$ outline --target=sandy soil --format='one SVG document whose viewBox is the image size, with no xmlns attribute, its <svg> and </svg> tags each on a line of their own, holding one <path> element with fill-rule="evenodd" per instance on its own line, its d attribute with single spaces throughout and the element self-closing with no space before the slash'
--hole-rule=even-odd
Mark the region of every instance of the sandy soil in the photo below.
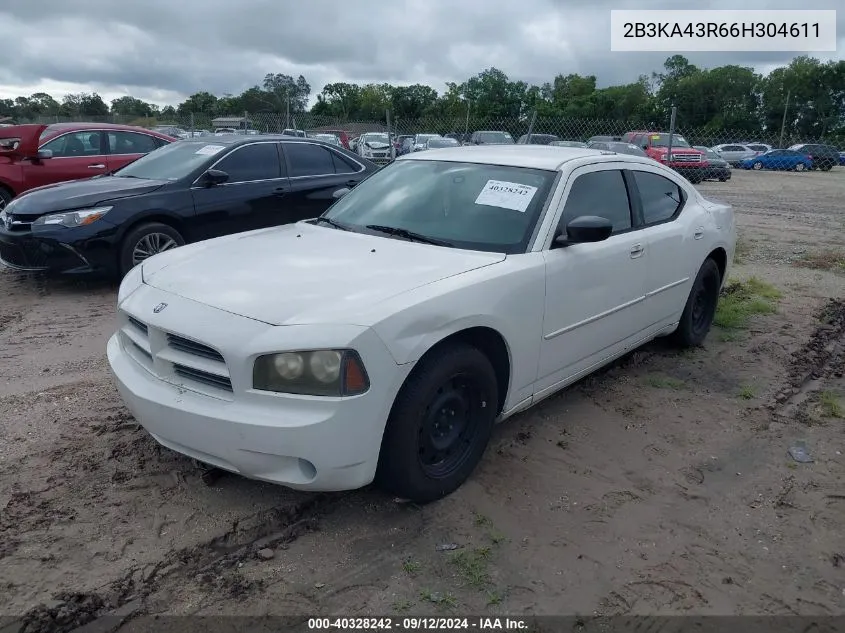
<svg viewBox="0 0 845 633">
<path fill-rule="evenodd" d="M 105 343 L 114 326 L 115 288 L 101 285 L 48 281 L 0 271 L 0 578 L 0 613 L 26 618 L 26 631 L 64 631 L 118 608 L 125 614 L 383 614 L 387 613 L 566 614 L 842 614 L 845 610 L 845 497 L 842 420 L 831 416 L 831 398 L 845 398 L 845 268 L 822 270 L 794 265 L 800 258 L 843 245 L 845 169 L 819 174 L 735 173 L 733 182 L 700 184 L 701 191 L 736 205 L 744 245 L 735 276 L 764 278 L 784 292 L 776 314 L 755 317 L 741 336 L 712 335 L 703 348 L 682 355 L 657 342 L 499 427 L 480 469 L 459 492 L 425 508 L 398 503 L 373 489 L 334 495 L 308 495 L 227 475 L 215 479 L 185 458 L 159 447 L 135 423 L 116 395 L 104 357 Z M 786 453 L 803 440 L 815 461 L 799 464 Z"/>
</svg>

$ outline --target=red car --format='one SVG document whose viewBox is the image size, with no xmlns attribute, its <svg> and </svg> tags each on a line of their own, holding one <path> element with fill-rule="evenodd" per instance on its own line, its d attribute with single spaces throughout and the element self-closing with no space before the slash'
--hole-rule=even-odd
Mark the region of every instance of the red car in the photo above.
<svg viewBox="0 0 845 633">
<path fill-rule="evenodd" d="M 325 129 L 322 129 L 317 132 L 320 133 L 335 134 L 340 139 L 342 146 L 346 149 L 350 149 L 350 142 L 351 138 L 349 133 L 345 131 L 337 129 L 333 129 L 329 130 Z"/>
<path fill-rule="evenodd" d="M 151 151 L 178 139 L 156 132 L 133 126 L 87 123 L 60 123 L 49 125 L 16 125 L 0 128 L 0 210 L 15 196 L 34 188 L 59 182 L 82 179 L 110 172 L 131 162 Z"/>
</svg>

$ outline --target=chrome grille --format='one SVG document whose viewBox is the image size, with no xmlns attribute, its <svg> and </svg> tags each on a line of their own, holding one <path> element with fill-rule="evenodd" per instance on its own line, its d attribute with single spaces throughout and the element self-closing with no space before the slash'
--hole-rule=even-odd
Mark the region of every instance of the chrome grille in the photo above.
<svg viewBox="0 0 845 633">
<path fill-rule="evenodd" d="M 213 348 L 189 339 L 173 334 L 167 334 L 167 342 L 169 346 L 180 351 L 199 356 L 220 362 L 224 362 L 223 356 Z"/>
<path fill-rule="evenodd" d="M 672 162 L 701 162 L 701 158 L 702 158 L 700 154 L 693 154 L 679 153 L 672 151 Z"/>
<path fill-rule="evenodd" d="M 230 374 L 222 354 L 210 346 L 188 338 L 162 330 L 145 322 L 133 315 L 123 312 L 124 322 L 121 328 L 121 337 L 127 354 L 153 375 L 160 379 L 181 387 L 219 398 L 228 399 L 233 390 Z"/>
</svg>

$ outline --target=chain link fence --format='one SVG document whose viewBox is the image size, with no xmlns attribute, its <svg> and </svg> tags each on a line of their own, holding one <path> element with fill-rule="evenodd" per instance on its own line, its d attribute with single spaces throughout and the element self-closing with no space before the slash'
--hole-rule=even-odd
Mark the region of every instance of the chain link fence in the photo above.
<svg viewBox="0 0 845 633">
<path fill-rule="evenodd" d="M 423 117 L 411 120 L 390 117 L 389 132 L 399 135 L 428 134 L 455 135 L 467 140 L 472 133 L 478 131 L 505 131 L 516 140 L 530 132 L 536 135 L 552 135 L 560 140 L 585 142 L 596 136 L 620 137 L 628 132 L 640 130 L 668 132 L 668 122 L 659 125 L 654 122 L 592 119 L 577 119 L 528 116 L 516 119 L 506 119 L 474 116 L 470 115 L 457 117 Z M 300 113 L 294 114 L 259 112 L 216 115 L 201 113 L 184 114 L 170 117 L 146 118 L 118 115 L 67 118 L 57 117 L 43 117 L 29 121 L 16 121 L 22 123 L 103 122 L 145 127 L 170 126 L 187 131 L 203 131 L 212 133 L 219 128 L 250 129 L 259 133 L 278 134 L 291 129 L 307 131 L 342 130 L 354 137 L 366 132 L 388 131 L 387 115 L 378 120 L 351 120 Z M 820 138 L 809 137 L 791 131 L 788 119 L 782 129 L 737 130 L 714 127 L 687 127 L 682 120 L 678 120 L 676 132 L 692 145 L 711 147 L 727 144 L 763 144 L 776 148 L 786 148 L 798 144 L 826 144 L 845 151 L 845 136 L 831 135 Z"/>
</svg>

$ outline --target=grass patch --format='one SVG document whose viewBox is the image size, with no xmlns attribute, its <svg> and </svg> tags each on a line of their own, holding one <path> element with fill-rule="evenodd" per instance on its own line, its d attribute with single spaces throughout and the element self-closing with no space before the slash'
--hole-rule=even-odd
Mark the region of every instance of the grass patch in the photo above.
<svg viewBox="0 0 845 633">
<path fill-rule="evenodd" d="M 820 406 L 821 414 L 826 417 L 843 419 L 841 418 L 845 418 L 845 410 L 836 394 L 830 391 L 825 391 L 820 394 Z"/>
<path fill-rule="evenodd" d="M 488 591 L 487 594 L 488 601 L 487 604 L 488 606 L 492 606 L 501 604 L 503 600 L 503 596 L 497 592 L 493 591 Z"/>
<path fill-rule="evenodd" d="M 737 239 L 735 247 L 734 258 L 734 264 L 740 264 L 744 263 L 753 250 L 750 241 L 740 234 Z"/>
<path fill-rule="evenodd" d="M 684 381 L 670 377 L 655 375 L 649 375 L 646 380 L 649 386 L 656 388 L 662 388 L 676 390 L 684 389 L 686 385 Z"/>
<path fill-rule="evenodd" d="M 806 254 L 801 258 L 794 261 L 795 265 L 800 267 L 821 270 L 845 272 L 845 254 L 831 250 L 827 250 L 819 252 Z"/>
<path fill-rule="evenodd" d="M 422 566 L 420 562 L 411 560 L 406 560 L 403 564 L 403 570 L 407 573 L 412 575 L 417 573 L 421 570 Z"/>
<path fill-rule="evenodd" d="M 738 395 L 738 397 L 742 399 L 749 400 L 754 398 L 756 394 L 754 389 L 752 386 L 746 385 L 740 388 Z"/>
<path fill-rule="evenodd" d="M 450 561 L 457 569 L 459 573 L 466 582 L 471 585 L 477 587 L 485 585 L 489 582 L 490 577 L 488 569 L 488 565 L 491 555 L 491 550 L 488 546 L 469 550 L 464 550 L 452 555 Z"/>
<path fill-rule="evenodd" d="M 407 612 L 414 605 L 410 600 L 402 599 L 394 602 L 392 606 L 394 611 L 398 613 L 403 612 Z"/>
<path fill-rule="evenodd" d="M 479 527 L 487 527 L 492 526 L 492 520 L 488 517 L 478 512 L 474 512 L 474 524 Z"/>
<path fill-rule="evenodd" d="M 725 330 L 742 330 L 748 327 L 751 317 L 758 315 L 775 313 L 777 309 L 777 300 L 781 298 L 782 294 L 777 288 L 757 278 L 753 277 L 743 282 L 737 281 L 731 282 L 725 287 L 720 298 L 715 317 L 714 324 Z"/>
</svg>

